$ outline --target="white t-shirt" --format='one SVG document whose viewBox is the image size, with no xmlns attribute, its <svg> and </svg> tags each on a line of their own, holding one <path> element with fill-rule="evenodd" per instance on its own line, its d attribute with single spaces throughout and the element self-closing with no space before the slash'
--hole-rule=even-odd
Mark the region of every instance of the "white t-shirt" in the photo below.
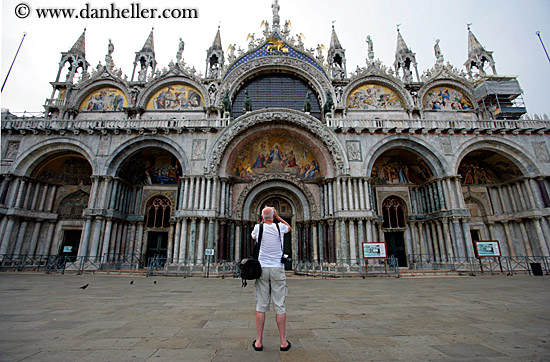
<svg viewBox="0 0 550 362">
<path fill-rule="evenodd" d="M 280 233 L 280 239 L 279 236 L 279 232 L 275 223 L 269 225 L 264 223 L 262 241 L 259 256 L 259 261 L 262 267 L 285 267 L 281 262 L 281 258 L 283 254 L 282 248 L 284 234 L 288 232 L 288 228 L 284 223 L 279 223 Z M 251 235 L 254 240 L 258 240 L 259 228 L 260 224 L 256 224 Z"/>
</svg>

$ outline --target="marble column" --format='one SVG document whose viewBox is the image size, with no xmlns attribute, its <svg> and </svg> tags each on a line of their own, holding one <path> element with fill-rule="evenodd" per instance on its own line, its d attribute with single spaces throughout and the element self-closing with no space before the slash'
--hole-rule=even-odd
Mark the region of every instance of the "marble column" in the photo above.
<svg viewBox="0 0 550 362">
<path fill-rule="evenodd" d="M 365 201 L 365 192 L 364 180 L 362 179 L 356 180 L 357 184 L 358 182 L 359 200 L 359 209 L 362 210 L 367 210 L 367 207 Z"/>
<path fill-rule="evenodd" d="M 541 222 L 541 218 L 537 217 L 533 219 L 533 221 L 537 235 L 540 245 L 542 256 L 548 256 L 550 255 L 548 245 L 542 229 Z"/>
<path fill-rule="evenodd" d="M 220 216 L 225 216 L 225 211 L 226 209 L 225 204 L 226 188 L 227 186 L 225 181 L 222 181 L 221 193 L 220 212 Z"/>
<path fill-rule="evenodd" d="M 311 228 L 313 247 L 313 261 L 318 261 L 319 259 L 318 246 L 318 233 L 317 224 L 318 223 L 314 222 L 311 224 Z"/>
<path fill-rule="evenodd" d="M 214 247 L 214 219 L 212 218 L 208 218 L 208 231 L 207 248 L 209 249 L 213 249 Z"/>
<path fill-rule="evenodd" d="M 42 221 L 43 220 L 39 219 L 35 222 L 34 226 L 29 246 L 26 252 L 25 253 L 29 255 L 34 257 L 36 255 L 38 240 L 39 240 L 40 230 L 42 225 Z"/>
<path fill-rule="evenodd" d="M 106 222 L 104 235 L 103 240 L 102 253 L 102 257 L 103 263 L 104 263 L 108 261 L 109 251 L 110 242 L 112 229 L 112 218 L 107 218 Z"/>
<path fill-rule="evenodd" d="M 525 196 L 523 190 L 521 181 L 517 182 L 512 185 L 513 187 L 515 186 L 519 200 L 519 210 L 528 210 L 529 208 L 529 206 L 524 196 Z"/>
<path fill-rule="evenodd" d="M 332 216 L 334 212 L 333 207 L 334 204 L 333 199 L 334 201 L 333 194 L 333 184 L 334 183 L 330 182 L 328 184 L 328 215 L 331 216 Z"/>
<path fill-rule="evenodd" d="M 178 263 L 180 262 L 179 257 L 180 248 L 181 236 L 181 225 L 182 221 L 177 219 L 176 224 L 174 239 L 174 244 L 173 253 L 172 251 L 173 258 L 172 262 L 174 263 Z"/>
<path fill-rule="evenodd" d="M 502 222 L 502 223 L 504 227 L 506 238 L 508 248 L 509 256 L 516 256 L 516 253 L 512 236 L 510 231 L 509 222 L 507 221 Z"/>
<path fill-rule="evenodd" d="M 530 179 L 523 179 L 522 182 L 524 190 L 526 190 L 528 203 L 528 209 L 532 209 L 536 208 L 536 204 L 537 205 L 534 198 L 533 192 L 530 185 L 529 180 Z"/>
<path fill-rule="evenodd" d="M 171 221 L 170 224 L 168 238 L 167 256 L 166 257 L 167 259 L 167 263 L 172 263 L 174 254 L 174 245 L 176 230 L 176 222 Z"/>
<path fill-rule="evenodd" d="M 544 203 L 539 185 L 538 184 L 535 179 L 531 178 L 532 179 L 529 179 L 531 193 L 532 193 L 536 204 L 536 208 L 540 209 L 544 208 Z"/>
<path fill-rule="evenodd" d="M 22 246 L 24 241 L 24 238 L 28 224 L 28 220 L 24 218 L 21 222 L 17 235 L 16 243 L 13 252 L 14 255 L 20 255 L 22 250 Z"/>
<path fill-rule="evenodd" d="M 205 219 L 201 217 L 199 225 L 198 243 L 197 241 L 198 246 L 197 251 L 197 264 L 202 265 L 203 263 L 204 257 L 205 235 Z"/>
<path fill-rule="evenodd" d="M 527 256 L 533 256 L 533 254 L 529 239 L 525 225 L 525 220 L 520 220 L 519 225 L 521 232 L 522 237 Z"/>
<path fill-rule="evenodd" d="M 454 233 L 455 235 L 455 241 L 457 253 L 457 257 L 463 258 L 467 257 L 464 247 L 464 240 L 462 235 L 463 235 L 458 218 L 453 217 L 452 221 Z"/>
<path fill-rule="evenodd" d="M 340 179 L 338 178 L 334 180 L 336 187 L 335 193 L 336 193 L 335 197 L 336 201 L 336 211 L 342 210 L 342 196 L 340 184 Z"/>
<path fill-rule="evenodd" d="M 235 244 L 235 251 L 234 260 L 236 261 L 240 261 L 241 259 L 241 224 L 240 222 L 236 222 L 235 231 L 235 238 L 234 242 Z"/>
<path fill-rule="evenodd" d="M 364 227 L 365 227 L 364 223 L 364 219 L 360 218 L 358 221 L 358 258 L 361 259 L 362 259 L 362 243 L 366 241 L 365 238 L 365 234 Z"/>
<path fill-rule="evenodd" d="M 91 244 L 89 256 L 92 258 L 96 258 L 98 255 L 99 242 L 101 235 L 101 229 L 103 218 L 101 217 L 97 217 L 94 224 L 93 231 L 91 239 Z"/>
<path fill-rule="evenodd" d="M 203 206 L 203 209 L 210 209 L 211 196 L 211 192 L 212 178 L 210 177 L 209 176 L 206 180 L 206 195 L 205 197 L 206 199 Z"/>
<path fill-rule="evenodd" d="M 186 218 L 183 218 L 181 222 L 181 233 L 180 240 L 179 257 L 179 261 L 180 263 L 184 263 L 186 258 L 187 244 L 187 239 L 188 223 Z"/>
<path fill-rule="evenodd" d="M 194 210 L 198 210 L 200 206 L 200 202 L 201 196 L 202 191 L 200 185 L 201 187 L 202 178 L 198 177 L 195 177 L 194 180 L 194 203 L 193 208 Z"/>
<path fill-rule="evenodd" d="M 92 230 L 92 217 L 88 216 L 85 223 L 84 228 L 81 239 L 78 253 L 78 257 L 84 257 L 88 256 L 88 247 L 90 239 L 90 235 Z"/>
<path fill-rule="evenodd" d="M 335 257 L 338 261 L 338 259 L 342 259 L 341 246 L 341 237 L 342 237 L 340 229 L 341 229 L 341 223 L 339 220 L 335 220 L 334 227 L 334 231 L 335 251 Z"/>
<path fill-rule="evenodd" d="M 454 252 L 452 246 L 450 231 L 448 225 L 448 220 L 446 219 L 442 219 L 441 221 L 440 219 L 445 246 L 447 257 L 446 255 L 446 260 L 449 261 L 449 257 L 450 258 L 454 257 Z"/>
<path fill-rule="evenodd" d="M 423 226 L 423 222 L 418 222 L 417 224 L 419 236 L 420 255 L 427 255 L 429 252 L 426 246 L 426 243 L 424 235 Z"/>
<path fill-rule="evenodd" d="M 436 226 L 434 221 L 429 223 L 431 229 L 432 239 L 433 243 L 434 253 L 438 261 L 441 261 L 441 253 L 440 244 L 440 240 L 438 237 Z"/>
<path fill-rule="evenodd" d="M 182 204 L 181 208 L 184 209 L 188 209 L 188 200 L 190 193 L 190 181 L 189 177 L 185 177 L 183 184 L 182 200 Z"/>
<path fill-rule="evenodd" d="M 46 237 L 44 243 L 42 243 L 43 247 L 41 250 L 40 254 L 45 255 L 50 255 L 50 252 L 54 233 L 56 221 L 48 221 L 48 228 L 46 233 Z"/>
<path fill-rule="evenodd" d="M 137 226 L 136 237 L 136 246 L 134 252 L 134 256 L 135 256 L 141 259 L 145 254 L 146 250 L 145 251 L 143 247 L 144 231 L 144 222 L 140 221 Z"/>
<path fill-rule="evenodd" d="M 350 256 L 350 260 L 352 264 L 355 264 L 357 260 L 357 244 L 354 221 L 353 219 L 349 221 L 349 240 Z"/>
<path fill-rule="evenodd" d="M 200 210 L 204 210 L 205 209 L 206 185 L 206 179 L 205 177 L 201 177 L 200 180 L 200 199 L 199 208 Z"/>
</svg>

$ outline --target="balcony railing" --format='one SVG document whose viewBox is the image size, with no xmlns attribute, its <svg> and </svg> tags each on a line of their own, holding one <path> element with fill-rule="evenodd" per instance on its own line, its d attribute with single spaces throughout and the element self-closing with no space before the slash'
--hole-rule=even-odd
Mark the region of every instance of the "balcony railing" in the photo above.
<svg viewBox="0 0 550 362">
<path fill-rule="evenodd" d="M 80 130 L 84 131 L 91 130 L 141 130 L 164 129 L 205 128 L 221 128 L 226 127 L 229 123 L 228 119 L 181 120 L 140 120 L 136 119 L 126 120 L 57 120 L 41 118 L 25 119 L 8 119 L 2 120 L 2 128 L 9 130 L 27 130 L 46 131 L 50 130 L 54 131 L 65 130 Z"/>
<path fill-rule="evenodd" d="M 328 118 L 326 121 L 328 127 L 334 129 L 340 128 L 369 129 L 399 129 L 403 130 L 408 129 L 428 129 L 426 130 L 434 129 L 473 130 L 478 129 L 483 130 L 542 130 L 550 129 L 550 121 L 544 120 L 398 120 L 376 119 L 355 119 L 351 118 L 337 119 Z"/>
</svg>

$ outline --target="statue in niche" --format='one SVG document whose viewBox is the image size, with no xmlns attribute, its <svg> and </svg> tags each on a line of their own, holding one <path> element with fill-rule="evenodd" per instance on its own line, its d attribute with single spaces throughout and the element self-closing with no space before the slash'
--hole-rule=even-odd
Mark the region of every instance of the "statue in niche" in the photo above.
<svg viewBox="0 0 550 362">
<path fill-rule="evenodd" d="M 311 91 L 308 90 L 306 94 L 306 96 L 304 104 L 303 112 L 308 113 L 308 115 L 311 111 Z"/>
<path fill-rule="evenodd" d="M 244 108 L 243 111 L 246 112 L 252 111 L 252 102 L 249 96 L 248 89 L 246 89 L 245 92 Z"/>
<path fill-rule="evenodd" d="M 232 106 L 231 102 L 229 98 L 229 92 L 226 92 L 222 102 L 224 111 L 229 113 L 230 115 L 232 111 Z"/>
<path fill-rule="evenodd" d="M 333 99 L 331 95 L 330 91 L 327 90 L 327 100 L 324 106 L 323 107 L 323 115 L 325 115 L 330 112 L 331 112 L 334 105 Z"/>
</svg>

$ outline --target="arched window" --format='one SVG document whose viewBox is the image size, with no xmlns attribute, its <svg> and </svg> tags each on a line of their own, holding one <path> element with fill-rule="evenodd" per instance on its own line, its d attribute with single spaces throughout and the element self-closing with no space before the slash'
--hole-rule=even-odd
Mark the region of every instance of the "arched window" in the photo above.
<svg viewBox="0 0 550 362">
<path fill-rule="evenodd" d="M 252 110 L 256 110 L 268 108 L 287 108 L 301 111 L 304 109 L 304 105 L 308 91 L 310 92 L 311 114 L 314 117 L 320 119 L 321 113 L 319 101 L 315 91 L 305 82 L 299 78 L 284 74 L 270 74 L 260 76 L 251 80 L 238 91 L 235 97 L 232 108 L 232 113 L 233 117 L 238 117 L 243 114 L 245 95 L 245 90 L 247 90 L 252 104 Z"/>
<path fill-rule="evenodd" d="M 170 211 L 171 203 L 167 198 L 163 197 L 158 197 L 151 200 L 148 204 L 146 215 L 146 223 L 147 227 L 152 228 L 165 228 L 169 227 Z"/>
<path fill-rule="evenodd" d="M 385 199 L 382 205 L 383 217 L 384 219 L 383 228 L 390 229 L 398 229 L 405 228 L 406 224 L 405 219 L 405 206 L 403 202 L 400 198 L 394 197 L 389 197 Z"/>
<path fill-rule="evenodd" d="M 82 191 L 78 191 L 65 197 L 60 203 L 58 209 L 59 219 L 78 219 L 82 218 L 83 210 L 88 206 L 89 198 L 89 194 Z"/>
</svg>

